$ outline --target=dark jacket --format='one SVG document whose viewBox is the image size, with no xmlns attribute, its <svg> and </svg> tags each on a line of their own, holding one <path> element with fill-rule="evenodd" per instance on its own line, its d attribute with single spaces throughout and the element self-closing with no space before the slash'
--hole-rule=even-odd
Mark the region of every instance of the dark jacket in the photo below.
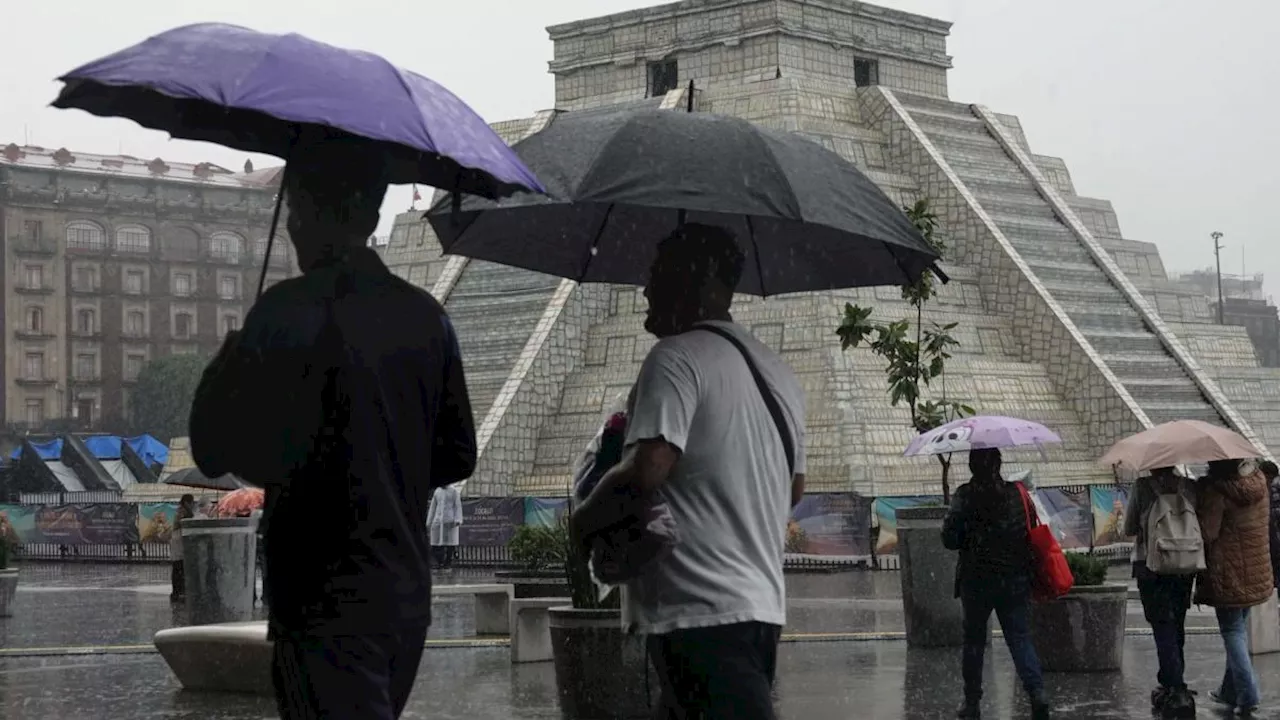
<svg viewBox="0 0 1280 720">
<path fill-rule="evenodd" d="M 1206 550 L 1206 570 L 1197 577 L 1196 602 L 1218 608 L 1247 608 L 1264 603 L 1275 589 L 1269 543 L 1269 497 L 1266 480 L 1259 471 L 1248 476 L 1221 480 L 1202 481 L 1197 511 Z"/>
<path fill-rule="evenodd" d="M 346 258 L 273 286 L 252 308 L 238 337 L 233 335 L 207 369 L 197 391 L 190 422 L 191 449 L 196 463 L 207 476 L 233 473 L 267 489 L 263 520 L 265 588 L 273 633 L 356 634 L 382 632 L 430 622 L 429 540 L 423 521 L 434 489 L 469 477 L 475 465 L 476 441 L 457 340 L 442 306 L 427 293 L 392 275 L 373 251 L 360 248 Z"/>
<path fill-rule="evenodd" d="M 1032 558 L 1028 542 L 1027 517 L 1017 483 L 1001 482 L 993 496 L 981 497 L 975 493 L 971 482 L 957 488 L 943 526 L 943 544 L 949 549 L 959 551 L 956 574 L 956 596 L 960 595 L 962 587 L 983 585 L 1029 574 Z"/>
<path fill-rule="evenodd" d="M 1280 587 L 1280 478 L 1269 480 L 1269 505 L 1270 509 L 1269 528 L 1270 549 L 1274 580 L 1276 587 Z"/>
</svg>

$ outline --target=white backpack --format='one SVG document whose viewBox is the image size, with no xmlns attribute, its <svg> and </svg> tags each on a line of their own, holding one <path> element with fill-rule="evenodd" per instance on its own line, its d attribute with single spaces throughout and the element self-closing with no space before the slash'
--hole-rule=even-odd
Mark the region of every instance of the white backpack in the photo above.
<svg viewBox="0 0 1280 720">
<path fill-rule="evenodd" d="M 1203 538 L 1194 505 L 1182 492 L 1158 493 L 1158 488 L 1154 502 L 1146 514 L 1144 530 L 1146 545 L 1146 565 L 1151 572 L 1163 575 L 1186 575 L 1198 573 L 1206 569 Z"/>
</svg>

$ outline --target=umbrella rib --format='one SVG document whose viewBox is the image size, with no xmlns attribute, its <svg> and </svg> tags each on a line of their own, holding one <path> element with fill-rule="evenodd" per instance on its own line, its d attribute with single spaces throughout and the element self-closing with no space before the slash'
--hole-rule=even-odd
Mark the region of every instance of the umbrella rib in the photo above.
<svg viewBox="0 0 1280 720">
<path fill-rule="evenodd" d="M 603 218 L 596 232 L 588 249 L 582 265 L 582 270 L 576 281 L 579 285 L 584 281 L 592 259 L 596 254 L 599 241 L 603 234 L 607 226 L 615 205 L 611 202 L 607 207 Z"/>
<path fill-rule="evenodd" d="M 756 237 L 753 221 L 751 215 L 744 215 L 746 224 L 756 263 L 760 286 L 760 295 L 767 298 L 768 294 L 765 288 L 765 280 L 762 265 L 760 249 Z"/>
</svg>

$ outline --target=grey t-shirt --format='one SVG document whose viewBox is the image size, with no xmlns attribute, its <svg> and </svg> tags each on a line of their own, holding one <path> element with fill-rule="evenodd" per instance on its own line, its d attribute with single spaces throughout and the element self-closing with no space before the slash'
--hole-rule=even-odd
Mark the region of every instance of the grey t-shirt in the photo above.
<svg viewBox="0 0 1280 720">
<path fill-rule="evenodd" d="M 647 635 L 751 621 L 785 625 L 783 558 L 792 484 L 782 440 L 741 353 L 727 340 L 709 331 L 697 330 L 659 341 L 643 362 L 628 423 L 628 444 L 661 438 L 682 451 L 662 495 L 672 511 L 681 539 L 671 554 L 651 566 L 626 586 L 623 614 L 625 625 Z M 748 349 L 782 409 L 795 447 L 795 473 L 805 473 L 804 393 L 794 374 L 779 356 L 734 323 L 714 323 L 734 334 Z"/>
</svg>

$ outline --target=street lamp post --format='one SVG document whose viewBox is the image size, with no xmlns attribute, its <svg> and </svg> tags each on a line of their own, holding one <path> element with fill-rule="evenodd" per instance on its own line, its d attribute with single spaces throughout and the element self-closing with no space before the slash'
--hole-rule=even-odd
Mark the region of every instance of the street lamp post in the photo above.
<svg viewBox="0 0 1280 720">
<path fill-rule="evenodd" d="M 1225 324 L 1224 317 L 1224 299 L 1220 252 L 1225 247 L 1219 242 L 1223 235 L 1220 231 L 1215 231 L 1210 233 L 1215 245 L 1215 257 L 1217 269 L 1218 309 L 1217 315 L 1219 324 Z"/>
</svg>

